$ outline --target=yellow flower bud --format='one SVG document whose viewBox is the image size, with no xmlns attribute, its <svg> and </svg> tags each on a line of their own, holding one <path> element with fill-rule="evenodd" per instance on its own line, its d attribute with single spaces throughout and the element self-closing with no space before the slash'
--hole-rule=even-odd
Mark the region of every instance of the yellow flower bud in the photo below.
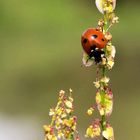
<svg viewBox="0 0 140 140">
<path fill-rule="evenodd" d="M 109 60 L 107 64 L 108 68 L 108 69 L 112 69 L 112 68 L 114 65 L 114 61 L 113 60 Z"/>
<path fill-rule="evenodd" d="M 101 101 L 101 96 L 99 92 L 97 92 L 96 95 L 96 102 L 98 105 Z"/>
<path fill-rule="evenodd" d="M 110 52 L 112 51 L 112 46 L 111 45 L 107 45 L 106 48 L 107 51 Z"/>
<path fill-rule="evenodd" d="M 105 112 L 108 116 L 109 115 L 112 113 L 113 105 L 113 101 L 112 100 L 108 100 L 108 98 L 105 102 Z"/>
<path fill-rule="evenodd" d="M 46 132 L 50 132 L 51 131 L 51 127 L 47 125 L 44 125 L 43 127 Z"/>
<path fill-rule="evenodd" d="M 105 115 L 105 111 L 104 108 L 98 108 L 99 112 L 101 116 Z"/>
<path fill-rule="evenodd" d="M 100 85 L 99 81 L 95 81 L 97 82 L 93 82 L 96 88 L 99 88 L 100 86 Z"/>
<path fill-rule="evenodd" d="M 110 79 L 108 77 L 104 76 L 100 81 L 106 84 L 108 83 Z"/>
<path fill-rule="evenodd" d="M 55 112 L 54 113 L 54 109 L 50 109 L 49 116 L 53 116 Z"/>
<path fill-rule="evenodd" d="M 74 91 L 70 88 L 69 90 L 71 94 L 73 92 Z"/>
<path fill-rule="evenodd" d="M 106 61 L 107 63 L 106 58 L 102 58 L 102 62 L 101 63 L 102 65 L 106 65 Z"/>
<path fill-rule="evenodd" d="M 105 35 L 105 37 L 109 42 L 112 38 L 112 37 L 111 33 L 107 32 Z"/>
<path fill-rule="evenodd" d="M 93 113 L 94 109 L 92 108 L 91 108 L 87 110 L 87 113 L 90 117 Z"/>
<path fill-rule="evenodd" d="M 93 129 L 93 127 L 91 126 L 87 128 L 86 133 L 86 137 L 92 137 L 93 139 L 94 135 L 93 132 L 94 134 Z"/>
<path fill-rule="evenodd" d="M 71 102 L 67 100 L 66 99 L 65 104 L 68 108 L 72 108 L 72 102 Z"/>
<path fill-rule="evenodd" d="M 52 135 L 48 133 L 46 136 L 47 138 L 47 140 L 52 140 L 53 136 Z"/>
<path fill-rule="evenodd" d="M 58 132 L 58 138 L 61 139 L 64 135 L 60 129 Z"/>
<path fill-rule="evenodd" d="M 72 112 L 72 110 L 70 109 L 66 109 L 66 113 L 68 113 L 68 114 Z"/>
<path fill-rule="evenodd" d="M 104 24 L 104 20 L 102 19 L 101 18 L 98 22 L 98 26 L 102 27 Z"/>
<path fill-rule="evenodd" d="M 112 127 L 110 126 L 105 129 L 107 130 L 104 130 L 102 134 L 104 138 L 106 138 L 108 140 L 113 140 L 114 138 L 114 132 Z"/>
<path fill-rule="evenodd" d="M 53 136 L 51 140 L 57 140 L 57 137 L 55 136 Z"/>
</svg>

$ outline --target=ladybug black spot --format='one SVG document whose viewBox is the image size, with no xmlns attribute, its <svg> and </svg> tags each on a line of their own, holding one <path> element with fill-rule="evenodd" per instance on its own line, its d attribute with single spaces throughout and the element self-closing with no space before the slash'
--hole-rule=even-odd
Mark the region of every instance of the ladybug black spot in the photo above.
<svg viewBox="0 0 140 140">
<path fill-rule="evenodd" d="M 83 43 L 87 43 L 88 39 L 87 41 L 86 37 L 83 41 Z"/>
<path fill-rule="evenodd" d="M 102 41 L 106 41 L 103 39 L 102 37 Z"/>
<path fill-rule="evenodd" d="M 95 40 L 98 36 L 96 35 L 92 35 L 92 36 Z"/>
</svg>

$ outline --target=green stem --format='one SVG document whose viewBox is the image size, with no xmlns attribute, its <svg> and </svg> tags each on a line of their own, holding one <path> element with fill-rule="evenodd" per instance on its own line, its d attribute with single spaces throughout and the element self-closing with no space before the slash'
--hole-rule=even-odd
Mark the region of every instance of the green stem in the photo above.
<svg viewBox="0 0 140 140">
<path fill-rule="evenodd" d="M 106 13 L 104 13 L 104 22 L 103 33 L 105 34 L 108 27 L 108 17 Z M 106 130 L 106 117 L 104 114 L 101 118 L 101 121 L 102 131 Z M 102 76 L 105 77 L 106 75 L 106 71 L 107 71 L 106 67 L 103 67 L 102 70 Z M 106 46 L 104 50 L 104 51 L 106 55 Z M 103 137 L 103 140 L 107 140 L 107 139 Z M 105 94 L 105 93 L 104 92 L 104 94 Z M 105 112 L 105 111 L 104 110 L 104 112 Z"/>
<path fill-rule="evenodd" d="M 102 76 L 104 77 L 106 74 L 106 68 L 104 66 L 102 69 Z"/>
<path fill-rule="evenodd" d="M 70 140 L 74 140 L 74 134 L 71 134 L 70 138 L 68 139 Z"/>
<path fill-rule="evenodd" d="M 101 122 L 103 132 L 106 128 L 106 116 L 104 115 L 103 114 Z M 107 139 L 103 137 L 103 140 L 107 140 Z"/>
</svg>

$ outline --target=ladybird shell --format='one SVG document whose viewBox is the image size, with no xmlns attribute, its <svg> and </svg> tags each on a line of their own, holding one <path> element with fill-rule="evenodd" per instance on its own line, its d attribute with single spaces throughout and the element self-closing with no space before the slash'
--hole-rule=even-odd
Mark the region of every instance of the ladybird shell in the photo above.
<svg viewBox="0 0 140 140">
<path fill-rule="evenodd" d="M 81 43 L 85 52 L 89 55 L 91 54 L 94 49 L 99 49 L 99 50 L 103 49 L 106 45 L 108 41 L 106 39 L 103 33 L 97 29 L 91 28 L 87 29 L 87 30 L 83 32 L 81 39 Z"/>
</svg>

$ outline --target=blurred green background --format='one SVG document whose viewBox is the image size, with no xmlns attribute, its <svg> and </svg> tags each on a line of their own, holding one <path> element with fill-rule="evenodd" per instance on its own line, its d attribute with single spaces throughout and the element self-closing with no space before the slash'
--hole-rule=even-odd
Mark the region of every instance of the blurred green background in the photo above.
<svg viewBox="0 0 140 140">
<path fill-rule="evenodd" d="M 0 140 L 42 140 L 44 137 L 42 125 L 50 123 L 50 119 L 48 115 L 49 108 L 55 105 L 57 101 L 57 96 L 60 89 L 68 90 L 70 87 L 74 91 L 73 95 L 75 99 L 75 113 L 78 117 L 78 127 L 81 134 L 81 139 L 85 140 L 84 136 L 86 128 L 92 120 L 86 114 L 86 110 L 94 103 L 95 89 L 92 83 L 95 79 L 96 68 L 94 66 L 89 68 L 81 67 L 82 49 L 80 42 L 80 38 L 83 31 L 87 28 L 97 26 L 97 22 L 102 16 L 95 7 L 94 0 L 57 0 L 53 1 L 49 0 L 1 0 L 0 3 Z M 139 75 L 140 69 L 140 45 L 139 41 L 140 33 L 140 2 L 136 0 L 134 1 L 122 1 L 118 0 L 116 12 L 120 19 L 120 23 L 114 26 L 111 31 L 113 35 L 113 43 L 116 47 L 117 51 L 116 62 L 115 66 L 109 74 L 111 78 L 111 86 L 114 93 L 114 110 L 111 119 L 111 123 L 114 127 L 116 140 L 137 140 L 140 138 L 139 134 L 140 114 L 140 79 Z"/>
</svg>

